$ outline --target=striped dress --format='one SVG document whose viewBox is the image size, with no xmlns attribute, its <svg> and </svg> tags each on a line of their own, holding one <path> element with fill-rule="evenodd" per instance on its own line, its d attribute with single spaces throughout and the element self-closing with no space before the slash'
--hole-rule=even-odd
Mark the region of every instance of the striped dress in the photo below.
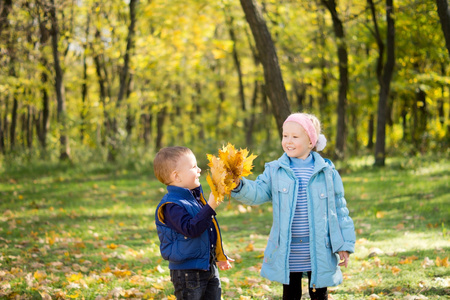
<svg viewBox="0 0 450 300">
<path fill-rule="evenodd" d="M 313 172 L 314 166 L 314 160 L 311 154 L 304 160 L 296 158 L 290 158 L 290 165 L 299 183 L 298 193 L 294 217 L 292 225 L 292 237 L 295 238 L 309 237 L 308 214 L 308 210 L 306 188 L 309 180 Z M 309 242 L 304 243 L 291 243 L 291 249 L 289 259 L 289 264 L 290 272 L 302 272 L 311 271 L 311 266 Z"/>
</svg>

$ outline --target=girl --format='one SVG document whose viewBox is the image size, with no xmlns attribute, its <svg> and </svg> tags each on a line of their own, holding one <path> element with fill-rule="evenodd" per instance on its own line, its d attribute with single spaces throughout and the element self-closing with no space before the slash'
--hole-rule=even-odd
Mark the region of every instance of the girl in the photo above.
<svg viewBox="0 0 450 300">
<path fill-rule="evenodd" d="M 323 158 L 313 150 L 322 151 L 327 141 L 321 131 L 320 121 L 312 114 L 296 113 L 289 116 L 283 125 L 282 147 L 285 153 L 277 160 L 266 164 L 264 172 L 254 181 L 243 178 L 232 193 L 232 197 L 248 205 L 258 205 L 271 200 L 273 207 L 273 223 L 264 255 L 261 276 L 283 284 L 283 299 L 302 299 L 301 279 L 304 272 L 308 277 L 310 299 L 328 299 L 327 287 L 340 284 L 343 279 L 340 266 L 348 266 L 349 254 L 354 252 L 355 235 L 353 222 L 346 207 L 346 203 L 342 181 L 332 162 Z"/>
</svg>

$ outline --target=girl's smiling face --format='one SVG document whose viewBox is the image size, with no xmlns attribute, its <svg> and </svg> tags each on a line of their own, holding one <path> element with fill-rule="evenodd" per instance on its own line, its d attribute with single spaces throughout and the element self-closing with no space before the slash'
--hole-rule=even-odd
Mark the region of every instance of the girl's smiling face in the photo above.
<svg viewBox="0 0 450 300">
<path fill-rule="evenodd" d="M 309 155 L 313 147 L 313 146 L 305 130 L 299 123 L 293 122 L 286 122 L 283 126 L 282 148 L 286 153 L 289 157 L 295 158 L 306 159 Z"/>
</svg>

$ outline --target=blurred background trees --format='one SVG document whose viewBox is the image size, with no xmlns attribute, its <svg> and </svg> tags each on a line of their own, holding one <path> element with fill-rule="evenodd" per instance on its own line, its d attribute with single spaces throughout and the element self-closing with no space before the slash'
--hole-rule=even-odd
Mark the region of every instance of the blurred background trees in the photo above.
<svg viewBox="0 0 450 300">
<path fill-rule="evenodd" d="M 376 164 L 383 165 L 386 156 L 448 151 L 450 122 L 450 88 L 448 43 L 449 20 L 447 0 L 352 1 L 322 0 L 311 1 L 237 0 L 202 1 L 154 0 L 69 1 L 65 0 L 1 0 L 0 11 L 0 152 L 3 160 L 25 159 L 53 160 L 64 159 L 79 162 L 91 159 L 115 161 L 130 157 L 137 160 L 156 151 L 161 147 L 175 144 L 188 146 L 200 155 L 213 152 L 227 142 L 254 152 L 265 160 L 275 158 L 281 154 L 279 130 L 281 122 L 289 112 L 304 111 L 314 113 L 321 119 L 328 142 L 325 154 L 339 159 L 364 154 L 374 155 Z"/>
</svg>

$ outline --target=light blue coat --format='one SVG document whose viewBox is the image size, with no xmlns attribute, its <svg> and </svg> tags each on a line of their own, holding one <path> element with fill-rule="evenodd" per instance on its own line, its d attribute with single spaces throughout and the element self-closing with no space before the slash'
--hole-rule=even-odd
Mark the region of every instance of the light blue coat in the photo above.
<svg viewBox="0 0 450 300">
<path fill-rule="evenodd" d="M 307 187 L 307 194 L 310 236 L 310 247 L 312 274 L 310 287 L 317 288 L 335 286 L 342 283 L 343 278 L 339 265 L 339 251 L 354 252 L 355 236 L 354 225 L 347 208 L 342 181 L 332 162 L 324 159 L 317 152 L 311 152 L 314 159 L 314 170 Z M 298 190 L 298 182 L 293 171 L 290 167 L 289 157 L 285 153 L 277 160 L 266 164 L 264 172 L 254 181 L 243 178 L 241 190 L 234 192 L 230 196 L 248 205 L 257 205 L 271 201 L 273 208 L 273 223 L 267 245 L 264 254 L 264 259 L 261 271 L 261 275 L 267 279 L 285 284 L 289 284 L 289 257 L 291 241 L 291 229 L 296 205 Z"/>
</svg>

